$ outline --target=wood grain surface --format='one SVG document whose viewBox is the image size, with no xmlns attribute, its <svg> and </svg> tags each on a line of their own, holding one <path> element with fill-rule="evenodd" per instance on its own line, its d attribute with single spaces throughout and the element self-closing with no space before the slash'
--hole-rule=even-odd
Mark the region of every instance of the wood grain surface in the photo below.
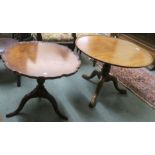
<svg viewBox="0 0 155 155">
<path fill-rule="evenodd" d="M 76 72 L 80 66 L 80 62 L 81 63 L 79 59 L 69 48 L 53 43 L 41 42 L 37 42 L 33 41 L 31 42 L 26 42 L 18 43 L 17 45 L 10 48 L 4 53 L 3 57 L 2 57 L 7 67 L 11 70 L 23 75 L 33 78 L 44 77 L 45 79 L 52 78 L 57 78 L 63 76 L 68 76 Z"/>
<path fill-rule="evenodd" d="M 100 36 L 83 36 L 85 37 L 80 37 L 80 38 L 76 40 L 76 46 L 84 53 L 90 57 L 102 62 L 103 62 L 118 66 L 135 68 L 147 66 L 151 64 L 153 60 L 152 56 L 150 55 L 148 51 L 128 41 L 123 40 L 110 37 Z"/>
<path fill-rule="evenodd" d="M 15 45 L 18 41 L 14 39 L 10 38 L 0 38 L 0 55 L 3 54 L 7 47 L 8 48 L 11 46 Z"/>
</svg>

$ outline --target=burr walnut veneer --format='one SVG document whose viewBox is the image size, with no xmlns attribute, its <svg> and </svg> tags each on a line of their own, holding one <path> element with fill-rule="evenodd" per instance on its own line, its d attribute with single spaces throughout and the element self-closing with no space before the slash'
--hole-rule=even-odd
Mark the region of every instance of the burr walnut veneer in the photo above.
<svg viewBox="0 0 155 155">
<path fill-rule="evenodd" d="M 59 78 L 64 76 L 68 76 L 73 74 L 76 73 L 80 65 L 80 61 L 76 55 L 74 55 L 72 51 L 68 48 L 54 43 L 41 42 L 37 42 L 31 41 L 33 42 L 23 42 L 19 43 L 15 46 L 8 49 L 3 56 L 3 59 L 7 67 L 11 70 L 20 74 L 28 77 L 37 79 L 38 84 L 36 88 L 30 93 L 23 98 L 20 105 L 16 111 L 12 113 L 7 115 L 8 118 L 17 114 L 21 111 L 25 104 L 30 98 L 41 97 L 48 99 L 52 104 L 56 113 L 61 117 L 65 119 L 67 119 L 66 117 L 59 112 L 56 101 L 53 96 L 49 94 L 43 85 L 46 79 L 54 79 Z"/>
<path fill-rule="evenodd" d="M 117 79 L 109 74 L 112 65 L 123 67 L 126 67 L 135 68 L 147 66 L 151 64 L 153 60 L 151 56 L 148 51 L 128 41 L 123 40 L 110 37 L 98 36 L 85 36 L 76 40 L 76 45 L 78 48 L 80 50 L 85 54 L 94 59 L 101 62 L 102 66 L 101 70 L 99 71 L 96 70 L 92 72 L 90 76 L 84 75 L 82 76 L 86 79 L 90 79 L 96 76 L 100 79 L 98 84 L 94 95 L 93 96 L 89 105 L 90 107 L 94 107 L 96 104 L 96 99 L 101 89 L 104 82 L 109 81 L 113 81 L 115 88 L 121 93 L 125 95 L 126 91 L 119 88 L 118 86 Z"/>
</svg>

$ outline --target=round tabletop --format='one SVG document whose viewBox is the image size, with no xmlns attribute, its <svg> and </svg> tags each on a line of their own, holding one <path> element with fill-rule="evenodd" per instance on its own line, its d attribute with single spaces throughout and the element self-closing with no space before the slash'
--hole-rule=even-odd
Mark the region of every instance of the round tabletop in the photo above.
<svg viewBox="0 0 155 155">
<path fill-rule="evenodd" d="M 0 55 L 3 54 L 6 49 L 12 46 L 18 42 L 17 40 L 10 38 L 0 38 Z"/>
<path fill-rule="evenodd" d="M 81 37 L 76 40 L 76 46 L 84 53 L 90 57 L 95 59 L 101 62 L 107 63 L 118 66 L 125 67 L 129 67 L 134 68 L 143 67 L 147 66 L 151 64 L 153 60 L 152 56 L 150 55 L 148 51 L 128 41 L 125 41 L 125 40 L 108 37 L 96 35 L 97 36 L 87 36 Z"/>
<path fill-rule="evenodd" d="M 4 53 L 2 57 L 7 67 L 11 70 L 23 75 L 33 78 L 37 78 L 42 77 L 46 79 L 58 78 L 58 77 L 71 75 L 77 72 L 78 68 L 80 67 L 80 63 L 81 63 L 78 57 L 68 48 L 64 46 L 53 43 L 32 41 L 33 42 L 22 42 L 10 48 Z"/>
</svg>

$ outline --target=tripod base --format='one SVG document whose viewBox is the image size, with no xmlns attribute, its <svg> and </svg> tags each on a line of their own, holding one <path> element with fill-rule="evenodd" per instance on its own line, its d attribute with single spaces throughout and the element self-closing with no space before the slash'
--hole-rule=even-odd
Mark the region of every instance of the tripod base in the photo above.
<svg viewBox="0 0 155 155">
<path fill-rule="evenodd" d="M 96 106 L 96 101 L 98 96 L 100 92 L 104 82 L 107 82 L 112 81 L 117 91 L 118 90 L 121 94 L 125 94 L 127 93 L 126 90 L 119 88 L 117 78 L 109 74 L 110 73 L 111 65 L 109 64 L 105 64 L 101 67 L 103 68 L 99 71 L 98 70 L 94 70 L 89 76 L 85 75 L 82 75 L 83 78 L 87 80 L 89 80 L 95 77 L 96 75 L 99 79 L 99 83 L 98 81 L 97 86 L 94 94 L 91 99 L 89 106 L 90 107 L 92 108 Z"/>
<path fill-rule="evenodd" d="M 52 105 L 55 111 L 62 119 L 67 120 L 67 117 L 62 114 L 61 113 L 58 108 L 57 103 L 54 97 L 50 94 L 48 92 L 44 86 L 45 79 L 37 79 L 38 84 L 36 88 L 28 94 L 24 96 L 20 103 L 19 107 L 13 112 L 9 114 L 6 115 L 6 117 L 11 117 L 16 115 L 19 114 L 19 113 L 23 108 L 27 101 L 31 99 L 32 98 L 38 98 L 36 97 L 48 99 Z"/>
</svg>

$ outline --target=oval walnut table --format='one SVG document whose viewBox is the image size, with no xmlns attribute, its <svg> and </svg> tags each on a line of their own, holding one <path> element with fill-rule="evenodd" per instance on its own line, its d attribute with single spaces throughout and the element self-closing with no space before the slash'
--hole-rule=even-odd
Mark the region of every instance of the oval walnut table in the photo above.
<svg viewBox="0 0 155 155">
<path fill-rule="evenodd" d="M 76 44 L 77 48 L 89 57 L 94 59 L 97 61 L 101 62 L 102 66 L 100 70 L 94 70 L 89 76 L 85 75 L 82 77 L 88 80 L 96 76 L 100 79 L 97 85 L 96 90 L 93 96 L 89 105 L 91 107 L 97 106 L 96 105 L 96 100 L 99 93 L 102 87 L 104 82 L 113 81 L 115 88 L 122 94 L 126 94 L 126 90 L 123 90 L 118 87 L 118 83 L 116 78 L 113 76 L 108 73 L 110 73 L 111 65 L 129 68 L 136 68 L 143 67 L 147 66 L 151 64 L 153 60 L 150 54 L 144 49 L 128 41 L 123 40 L 114 38 L 96 35 L 94 36 L 90 35 L 92 36 L 87 36 L 81 37 L 76 40 Z"/>
<path fill-rule="evenodd" d="M 59 109 L 58 108 L 57 103 L 53 96 L 49 94 L 45 87 L 44 88 L 44 83 L 46 79 L 53 79 L 60 78 L 64 76 L 68 76 L 72 75 L 77 72 L 80 66 L 80 61 L 78 57 L 68 48 L 54 43 L 38 42 L 33 42 L 35 41 L 31 42 L 25 42 L 19 43 L 15 46 L 8 49 L 2 57 L 7 67 L 12 71 L 27 77 L 36 79 L 38 84 L 36 88 L 31 92 L 29 94 L 25 95 L 20 104 L 18 108 L 14 112 L 7 115 L 5 116 L 10 117 L 11 117 L 18 114 L 23 108 L 25 104 L 29 99 L 39 97 L 45 98 L 49 100 L 52 104 L 56 113 L 63 119 L 67 119 L 67 117 L 60 113 Z"/>
</svg>

